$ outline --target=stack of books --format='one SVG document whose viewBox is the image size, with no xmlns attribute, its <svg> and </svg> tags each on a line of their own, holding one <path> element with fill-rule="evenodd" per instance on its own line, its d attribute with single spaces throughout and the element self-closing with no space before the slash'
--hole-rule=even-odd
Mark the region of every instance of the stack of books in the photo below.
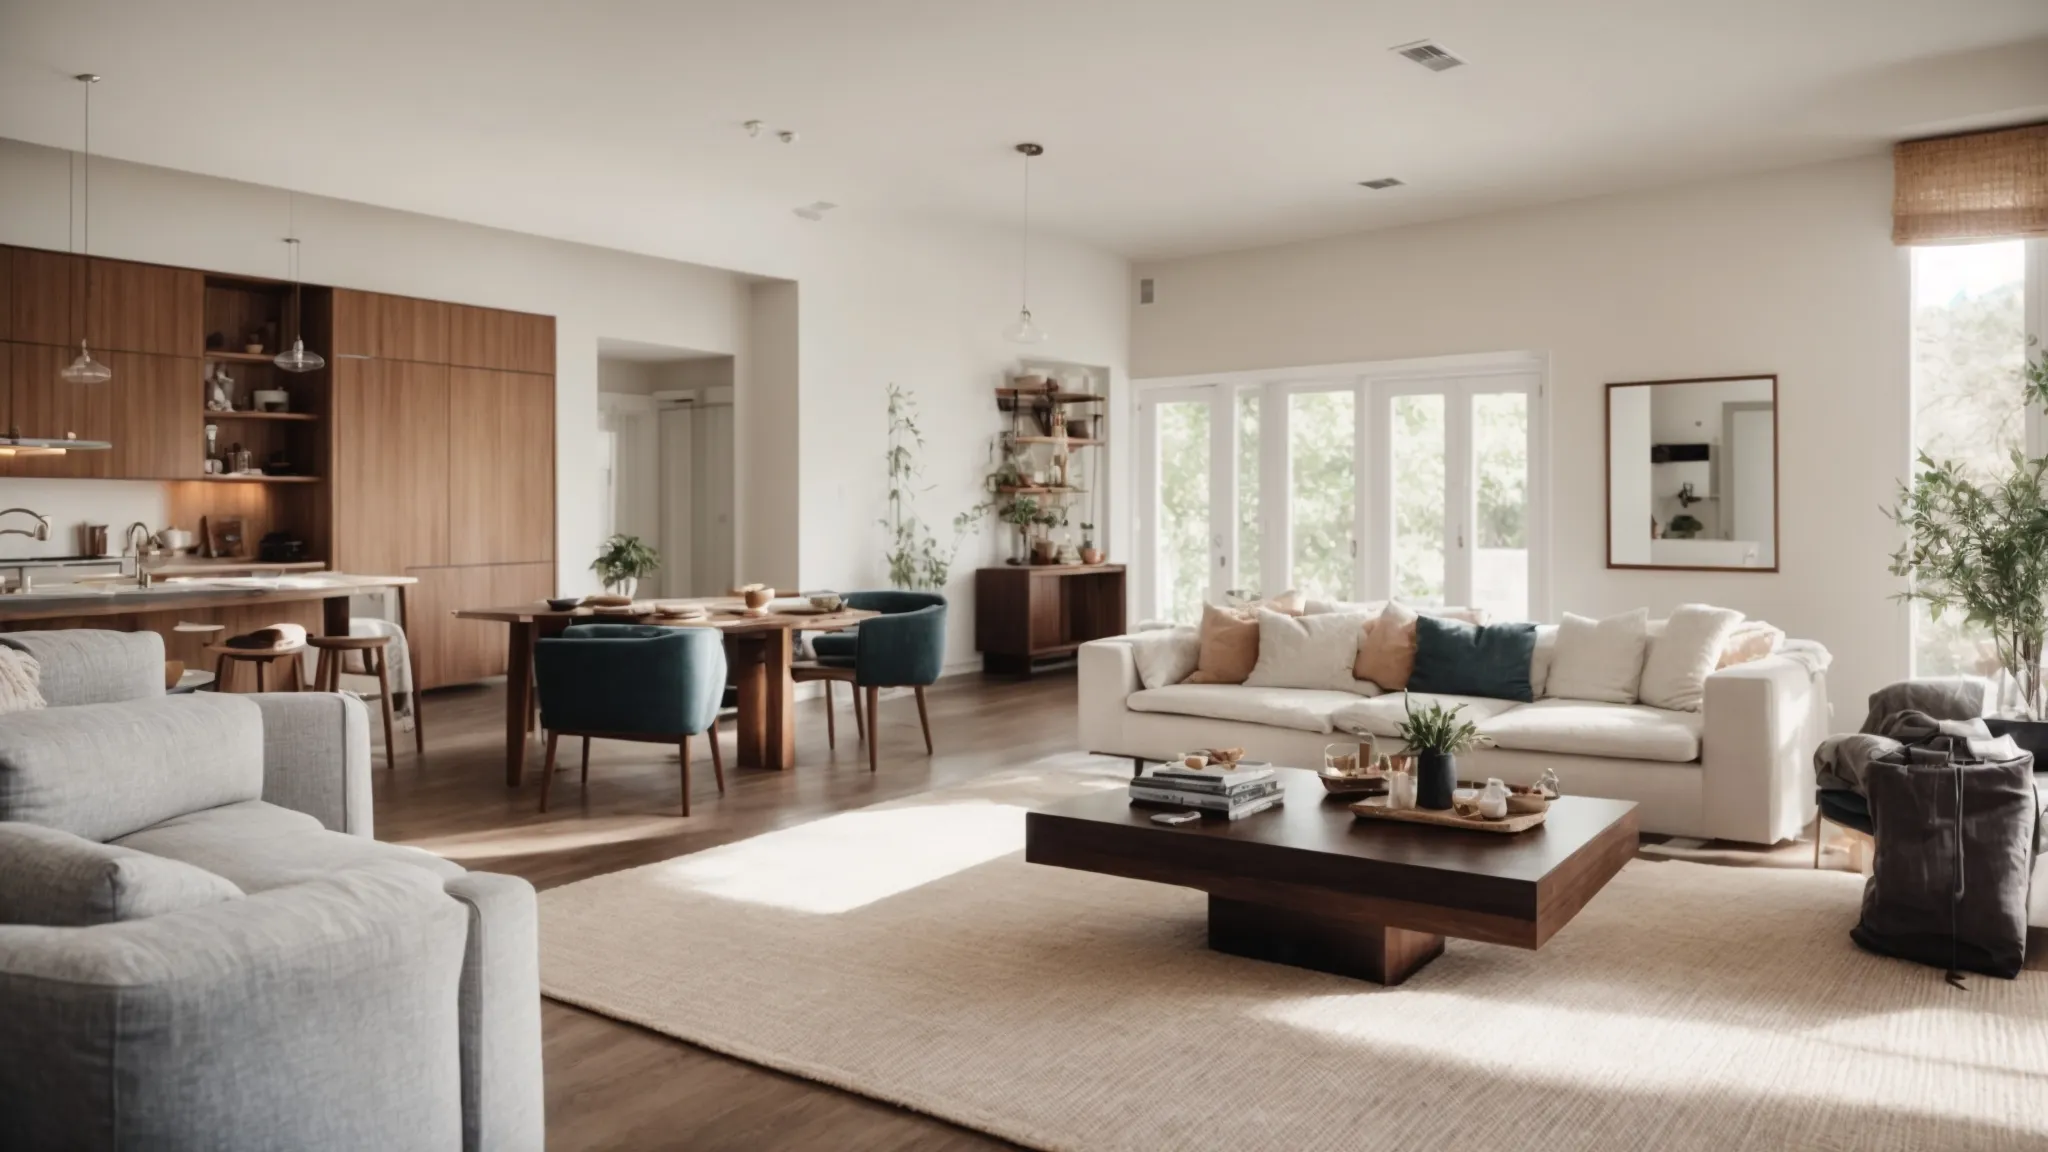
<svg viewBox="0 0 2048 1152">
<path fill-rule="evenodd" d="M 1283 804 L 1282 783 L 1271 766 L 1241 766 L 1227 770 L 1208 769 L 1194 770 L 1170 763 L 1132 781 L 1130 788 L 1131 804 L 1145 807 L 1195 811 L 1233 821 Z"/>
</svg>

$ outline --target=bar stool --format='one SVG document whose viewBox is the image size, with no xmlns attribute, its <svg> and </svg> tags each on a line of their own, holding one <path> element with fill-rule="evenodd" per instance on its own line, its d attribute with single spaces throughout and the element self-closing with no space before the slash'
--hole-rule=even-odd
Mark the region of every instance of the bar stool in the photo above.
<svg viewBox="0 0 2048 1152">
<path fill-rule="evenodd" d="M 386 747 L 387 767 L 395 767 L 396 745 L 394 735 L 393 709 L 387 658 L 390 638 L 383 636 L 309 636 L 307 644 L 319 653 L 313 687 L 314 691 L 338 691 L 341 674 L 375 676 L 380 686 L 379 696 Z M 351 653 L 360 655 L 361 669 L 347 667 Z M 418 725 L 418 703 L 415 697 L 415 724 Z"/>
<path fill-rule="evenodd" d="M 276 691 L 301 691 L 305 690 L 300 663 L 305 645 L 297 645 L 280 649 L 250 649 L 230 647 L 224 644 L 211 644 L 202 651 L 215 658 L 215 691 L 229 691 L 230 675 L 235 664 L 253 665 L 257 692 L 269 691 L 265 683 L 265 670 L 274 663 L 283 662 L 284 669 Z"/>
</svg>

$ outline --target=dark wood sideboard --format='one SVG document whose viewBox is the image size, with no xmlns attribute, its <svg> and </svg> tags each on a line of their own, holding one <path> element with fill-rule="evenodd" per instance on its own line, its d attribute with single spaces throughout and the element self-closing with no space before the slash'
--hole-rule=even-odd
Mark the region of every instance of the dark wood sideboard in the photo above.
<svg viewBox="0 0 2048 1152">
<path fill-rule="evenodd" d="M 1119 564 L 1095 565 L 1028 565 L 984 567 L 976 573 L 976 645 L 983 655 L 985 674 L 1028 677 L 1045 664 L 1071 659 L 1083 642 L 1125 632 L 1125 567 Z"/>
</svg>

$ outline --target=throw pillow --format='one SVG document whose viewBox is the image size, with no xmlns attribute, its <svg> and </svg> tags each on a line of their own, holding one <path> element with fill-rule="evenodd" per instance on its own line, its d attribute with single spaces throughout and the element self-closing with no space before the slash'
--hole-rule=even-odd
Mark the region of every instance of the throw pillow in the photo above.
<svg viewBox="0 0 2048 1152">
<path fill-rule="evenodd" d="M 1762 620 L 1750 620 L 1738 625 L 1725 641 L 1716 668 L 1725 668 L 1765 658 L 1774 654 L 1785 639 L 1784 631 Z"/>
<path fill-rule="evenodd" d="M 1352 673 L 1365 616 L 1336 614 L 1290 616 L 1263 608 L 1258 613 L 1258 652 L 1256 665 L 1244 684 L 1259 687 L 1324 689 L 1350 691 L 1358 687 Z"/>
<path fill-rule="evenodd" d="M 119 846 L 98 843 L 60 830 L 19 822 L 0 822 L 0 924 L 83 927 L 145 918 L 241 897 L 244 892 L 227 879 L 192 865 Z"/>
<path fill-rule="evenodd" d="M 1715 670 L 1726 640 L 1743 619 L 1742 612 L 1705 605 L 1682 605 L 1671 614 L 1662 633 L 1649 646 L 1636 696 L 1644 705 L 1680 711 L 1701 711 L 1706 677 Z"/>
<path fill-rule="evenodd" d="M 1454 619 L 1425 615 L 1416 619 L 1416 647 L 1407 689 L 1411 693 L 1470 696 L 1528 702 L 1534 699 L 1530 676 L 1536 641 L 1536 625 L 1525 622 L 1477 625 Z"/>
<path fill-rule="evenodd" d="M 1199 632 L 1197 668 L 1184 682 L 1202 684 L 1242 684 L 1257 663 L 1259 632 L 1257 619 L 1226 608 L 1205 604 Z"/>
<path fill-rule="evenodd" d="M 25 651 L 0 645 L 0 713 L 10 713 L 47 707 L 39 686 L 40 666 L 36 658 Z"/>
<path fill-rule="evenodd" d="M 1196 670 L 1200 651 L 1200 634 L 1195 627 L 1181 626 L 1172 629 L 1142 632 L 1129 637 L 1135 664 L 1142 686 L 1151 689 L 1180 683 Z"/>
<path fill-rule="evenodd" d="M 1598 621 L 1566 612 L 1560 625 L 1545 692 L 1546 697 L 1626 704 L 1635 702 L 1648 644 L 1648 610 L 1640 609 Z"/>
<path fill-rule="evenodd" d="M 1558 631 L 1558 625 L 1538 625 L 1536 631 L 1535 647 L 1532 655 L 1530 677 L 1533 696 L 1540 698 L 1546 694 L 1546 688 L 1553 659 Z"/>
<path fill-rule="evenodd" d="M 1356 679 L 1369 681 L 1388 693 L 1404 690 L 1411 673 L 1415 652 L 1415 624 L 1417 616 L 1414 610 L 1398 602 L 1389 602 L 1377 619 L 1364 629 L 1352 672 Z"/>
</svg>

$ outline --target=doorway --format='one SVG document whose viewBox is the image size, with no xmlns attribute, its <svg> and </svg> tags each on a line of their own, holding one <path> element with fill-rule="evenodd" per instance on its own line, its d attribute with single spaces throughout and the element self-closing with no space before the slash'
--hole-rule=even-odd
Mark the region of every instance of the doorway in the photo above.
<svg viewBox="0 0 2048 1152">
<path fill-rule="evenodd" d="M 661 570 L 639 584 L 641 597 L 692 597 L 724 594 L 734 583 L 737 563 L 733 402 L 733 356 L 601 339 L 599 361 L 599 449 L 595 456 L 601 475 L 602 504 L 596 511 L 604 537 L 617 533 L 633 534 L 652 545 L 662 557 Z"/>
</svg>

